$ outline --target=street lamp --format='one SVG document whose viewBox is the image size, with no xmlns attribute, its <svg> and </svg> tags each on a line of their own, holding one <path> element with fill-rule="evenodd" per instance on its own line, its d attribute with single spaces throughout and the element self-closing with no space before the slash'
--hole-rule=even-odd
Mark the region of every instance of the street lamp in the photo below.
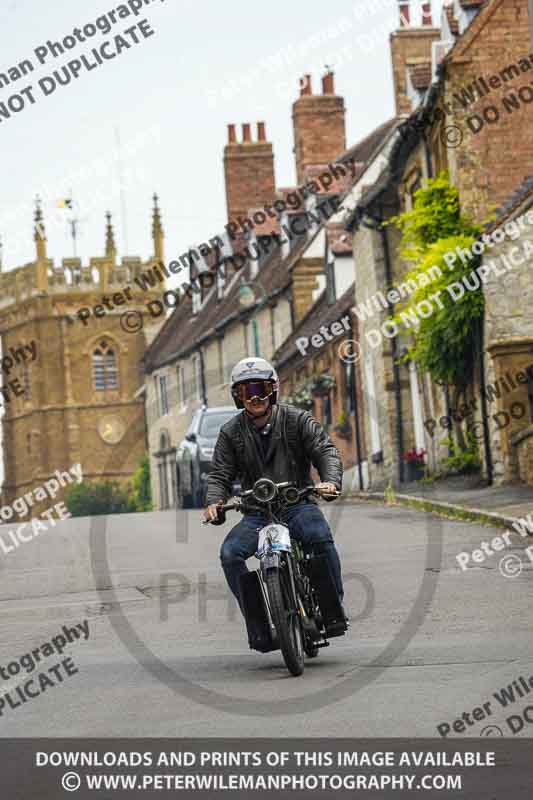
<svg viewBox="0 0 533 800">
<path fill-rule="evenodd" d="M 268 301 L 268 297 L 266 292 L 259 280 L 241 283 L 239 287 L 239 304 L 243 310 L 254 308 L 250 315 L 251 318 L 254 343 L 255 356 L 260 356 L 260 348 L 258 330 L 256 315 L 264 306 Z"/>
</svg>

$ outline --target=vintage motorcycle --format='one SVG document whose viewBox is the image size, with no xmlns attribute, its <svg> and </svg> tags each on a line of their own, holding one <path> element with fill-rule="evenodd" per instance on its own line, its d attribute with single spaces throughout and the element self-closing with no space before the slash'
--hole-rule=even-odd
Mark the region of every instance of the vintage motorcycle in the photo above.
<svg viewBox="0 0 533 800">
<path fill-rule="evenodd" d="M 281 649 L 286 666 L 293 676 L 300 676 L 304 670 L 304 654 L 311 658 L 316 657 L 320 648 L 329 646 L 329 638 L 345 634 L 348 627 L 326 556 L 314 550 L 305 553 L 301 543 L 291 539 L 288 527 L 279 518 L 283 509 L 317 493 L 313 485 L 302 489 L 290 482 L 276 483 L 265 477 L 255 481 L 253 488 L 242 493 L 237 501 L 220 507 L 216 524 L 224 524 L 226 511 L 233 510 L 245 511 L 250 509 L 250 503 L 266 517 L 266 523 L 259 531 L 257 557 L 260 562 L 260 567 L 241 576 L 240 587 L 243 612 L 245 616 L 250 648 L 265 652 Z"/>
</svg>

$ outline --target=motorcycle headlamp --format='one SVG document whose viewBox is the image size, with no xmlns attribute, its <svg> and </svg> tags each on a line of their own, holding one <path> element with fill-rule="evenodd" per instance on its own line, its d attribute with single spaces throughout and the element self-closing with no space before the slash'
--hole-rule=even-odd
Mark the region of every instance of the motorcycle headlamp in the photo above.
<svg viewBox="0 0 533 800">
<path fill-rule="evenodd" d="M 253 494 L 256 500 L 261 503 L 267 503 L 272 501 L 275 497 L 277 493 L 277 487 L 272 480 L 265 478 L 260 478 L 254 485 L 253 490 Z"/>
</svg>

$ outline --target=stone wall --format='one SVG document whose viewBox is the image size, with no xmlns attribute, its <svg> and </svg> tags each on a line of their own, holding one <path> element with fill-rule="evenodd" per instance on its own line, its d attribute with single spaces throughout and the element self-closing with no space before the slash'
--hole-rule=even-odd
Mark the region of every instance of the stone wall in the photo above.
<svg viewBox="0 0 533 800">
<path fill-rule="evenodd" d="M 489 405 L 489 423 L 496 482 L 532 479 L 528 458 L 530 444 L 519 435 L 533 423 L 528 395 L 528 369 L 533 376 L 533 318 L 530 310 L 533 303 L 533 284 L 531 280 L 531 266 L 533 262 L 533 197 L 529 196 L 508 218 L 502 219 L 501 228 L 514 236 L 519 231 L 517 238 L 507 238 L 487 252 L 483 264 L 494 265 L 484 286 L 485 302 L 485 366 L 488 398 L 492 399 Z"/>
</svg>

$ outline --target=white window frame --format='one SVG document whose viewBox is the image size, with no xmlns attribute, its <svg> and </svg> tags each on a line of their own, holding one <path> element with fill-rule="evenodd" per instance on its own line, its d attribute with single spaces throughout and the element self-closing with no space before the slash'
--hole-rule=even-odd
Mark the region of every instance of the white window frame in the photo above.
<svg viewBox="0 0 533 800">
<path fill-rule="evenodd" d="M 364 362 L 364 366 L 366 379 L 366 387 L 370 424 L 370 430 L 371 456 L 382 451 L 378 412 L 378 406 L 377 401 L 372 357 L 368 355 Z"/>
<path fill-rule="evenodd" d="M 223 386 L 228 383 L 227 376 L 227 366 L 225 349 L 224 344 L 224 337 L 223 335 L 218 338 L 218 361 L 219 373 L 220 385 Z"/>
<path fill-rule="evenodd" d="M 425 439 L 423 421 L 423 414 L 418 379 L 418 372 L 414 362 L 410 361 L 408 367 L 413 415 L 415 439 L 415 446 L 418 451 L 425 449 Z"/>
<path fill-rule="evenodd" d="M 178 403 L 182 410 L 185 410 L 187 407 L 187 389 L 185 377 L 185 365 L 181 364 L 177 364 L 177 375 L 178 397 Z"/>
<path fill-rule="evenodd" d="M 168 415 L 170 408 L 168 399 L 168 395 L 167 374 L 162 374 L 158 376 L 159 383 L 159 387 L 161 406 L 161 416 L 165 416 Z"/>
<path fill-rule="evenodd" d="M 223 299 L 225 293 L 226 283 L 226 264 L 224 263 L 219 266 L 216 272 L 216 285 L 217 299 L 219 300 Z"/>
<path fill-rule="evenodd" d="M 193 393 L 195 396 L 196 400 L 200 402 L 202 400 L 201 391 L 201 365 L 199 353 L 192 356 L 193 378 L 194 388 Z"/>
<path fill-rule="evenodd" d="M 161 408 L 159 392 L 159 387 L 158 376 L 154 374 L 153 378 L 154 382 L 155 401 L 155 405 L 157 412 L 157 418 L 161 417 Z"/>
</svg>

